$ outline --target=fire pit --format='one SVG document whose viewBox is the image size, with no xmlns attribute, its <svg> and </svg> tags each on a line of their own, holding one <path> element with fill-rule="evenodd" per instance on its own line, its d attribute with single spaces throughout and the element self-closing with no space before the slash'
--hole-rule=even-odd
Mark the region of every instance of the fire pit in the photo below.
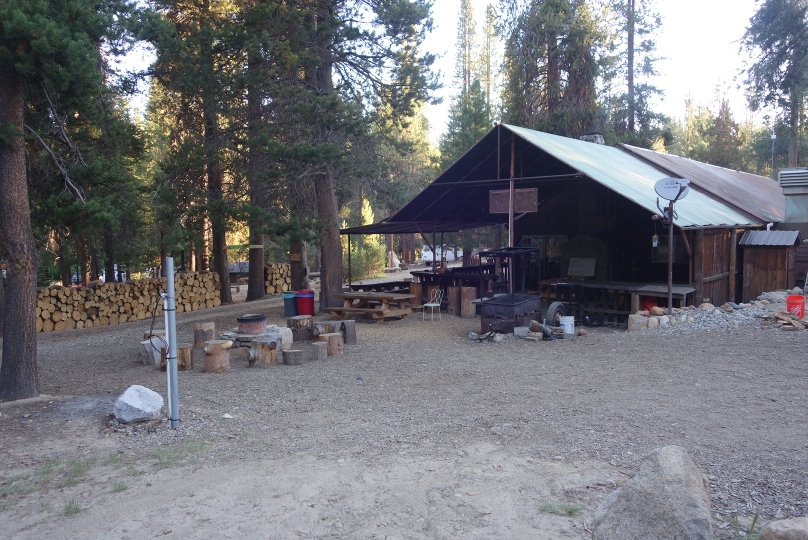
<svg viewBox="0 0 808 540">
<path fill-rule="evenodd" d="M 237 318 L 238 325 L 237 334 L 249 334 L 253 335 L 257 334 L 261 334 L 265 332 L 266 322 L 266 314 L 245 314 Z"/>
<path fill-rule="evenodd" d="M 515 326 L 524 326 L 526 321 L 530 320 L 533 314 L 541 312 L 541 297 L 536 295 L 520 294 L 508 294 L 489 299 L 484 299 L 481 308 L 481 332 L 487 332 L 490 324 L 496 327 L 498 332 L 505 333 L 512 333 Z"/>
</svg>

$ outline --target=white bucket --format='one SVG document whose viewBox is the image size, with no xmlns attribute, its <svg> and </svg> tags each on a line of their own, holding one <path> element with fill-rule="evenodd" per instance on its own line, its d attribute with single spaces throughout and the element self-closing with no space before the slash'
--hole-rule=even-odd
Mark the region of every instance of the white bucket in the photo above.
<svg viewBox="0 0 808 540">
<path fill-rule="evenodd" d="M 574 329 L 574 316 L 563 316 L 559 318 L 560 322 L 560 326 L 564 328 L 564 334 L 570 335 L 574 335 L 575 330 Z"/>
</svg>

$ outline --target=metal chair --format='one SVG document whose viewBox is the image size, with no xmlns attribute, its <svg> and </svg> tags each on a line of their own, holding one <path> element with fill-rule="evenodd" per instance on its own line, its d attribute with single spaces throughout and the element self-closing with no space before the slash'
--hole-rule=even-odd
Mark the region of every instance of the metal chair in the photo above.
<svg viewBox="0 0 808 540">
<path fill-rule="evenodd" d="M 439 322 L 441 319 L 441 305 L 443 297 L 443 290 L 439 288 L 432 290 L 429 301 L 424 304 L 422 314 L 422 320 L 425 320 L 425 314 L 428 308 L 430 311 L 431 316 L 430 320 L 433 321 L 434 317 L 435 310 L 436 308 L 439 318 Z"/>
</svg>

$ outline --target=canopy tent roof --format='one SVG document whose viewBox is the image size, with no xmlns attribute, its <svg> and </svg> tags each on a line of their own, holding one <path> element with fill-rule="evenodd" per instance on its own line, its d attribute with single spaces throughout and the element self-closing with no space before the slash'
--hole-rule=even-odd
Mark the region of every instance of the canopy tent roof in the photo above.
<svg viewBox="0 0 808 540">
<path fill-rule="evenodd" d="M 560 192 L 581 189 L 595 182 L 625 197 L 652 213 L 659 213 L 654 185 L 659 179 L 672 176 L 685 178 L 682 173 L 690 173 L 691 189 L 687 198 L 677 202 L 675 224 L 685 228 L 730 227 L 756 227 L 770 221 L 783 221 L 785 205 L 784 198 L 778 185 L 771 179 L 707 165 L 674 156 L 628 146 L 611 147 L 549 134 L 509 125 L 501 124 L 496 126 L 437 178 L 394 215 L 376 224 L 342 229 L 342 234 L 371 234 L 449 232 L 507 221 L 507 214 L 489 213 L 489 190 L 509 189 L 512 164 L 516 189 L 539 187 L 539 205 Z"/>
</svg>

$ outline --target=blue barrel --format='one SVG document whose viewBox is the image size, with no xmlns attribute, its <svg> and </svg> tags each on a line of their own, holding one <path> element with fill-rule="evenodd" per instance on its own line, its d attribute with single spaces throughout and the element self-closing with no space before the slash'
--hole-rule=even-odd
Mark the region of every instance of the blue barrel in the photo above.
<svg viewBox="0 0 808 540">
<path fill-rule="evenodd" d="M 283 292 L 282 296 L 284 303 L 285 316 L 290 317 L 298 315 L 297 300 L 296 301 L 297 294 L 293 291 L 288 292 Z"/>
</svg>

